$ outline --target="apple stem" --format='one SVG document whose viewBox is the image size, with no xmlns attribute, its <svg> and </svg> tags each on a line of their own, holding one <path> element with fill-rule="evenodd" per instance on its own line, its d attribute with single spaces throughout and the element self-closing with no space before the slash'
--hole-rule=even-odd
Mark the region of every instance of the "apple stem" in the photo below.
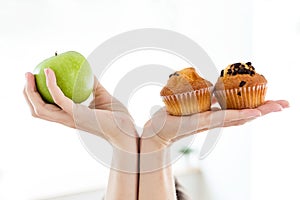
<svg viewBox="0 0 300 200">
<path fill-rule="evenodd" d="M 56 57 L 58 55 L 56 50 L 55 55 Z"/>
</svg>

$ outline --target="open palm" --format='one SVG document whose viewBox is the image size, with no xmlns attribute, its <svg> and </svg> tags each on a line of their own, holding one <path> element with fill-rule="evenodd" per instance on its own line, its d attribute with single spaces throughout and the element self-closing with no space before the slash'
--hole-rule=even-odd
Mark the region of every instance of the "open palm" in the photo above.
<svg viewBox="0 0 300 200">
<path fill-rule="evenodd" d="M 110 95 L 98 81 L 95 77 L 93 95 L 95 96 L 89 106 L 85 106 L 80 104 L 76 104 L 70 99 L 65 96 L 56 83 L 56 78 L 54 72 L 50 69 L 46 69 L 45 72 L 47 79 L 47 86 L 56 105 L 50 104 L 43 101 L 36 88 L 34 75 L 30 73 L 26 73 L 27 83 L 24 89 L 24 95 L 33 116 L 50 121 L 59 123 L 70 127 L 79 129 L 100 136 L 105 139 L 113 145 L 119 148 L 126 148 L 136 142 L 137 138 L 137 133 L 131 117 L 126 108 L 117 100 Z"/>
</svg>

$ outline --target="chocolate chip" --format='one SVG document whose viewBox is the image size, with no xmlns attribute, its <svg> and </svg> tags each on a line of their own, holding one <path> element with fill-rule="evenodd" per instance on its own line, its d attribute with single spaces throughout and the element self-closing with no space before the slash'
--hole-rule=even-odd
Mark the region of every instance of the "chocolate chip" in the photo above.
<svg viewBox="0 0 300 200">
<path fill-rule="evenodd" d="M 251 66 L 253 64 L 251 62 L 247 62 L 246 65 Z"/>
<path fill-rule="evenodd" d="M 241 63 L 236 63 L 232 65 L 235 66 L 233 67 L 238 69 L 240 67 Z"/>
<path fill-rule="evenodd" d="M 239 85 L 239 87 L 243 87 L 246 83 L 245 81 L 241 81 Z"/>
<path fill-rule="evenodd" d="M 169 76 L 170 79 L 173 75 L 174 76 L 175 73 L 171 74 Z"/>
<path fill-rule="evenodd" d="M 255 70 L 255 69 L 252 65 L 250 68 L 251 70 Z"/>
<path fill-rule="evenodd" d="M 241 68 L 238 70 L 238 74 L 246 74 L 246 72 L 245 68 Z"/>
<path fill-rule="evenodd" d="M 220 77 L 223 77 L 224 75 L 224 70 L 222 70 L 221 73 Z"/>
<path fill-rule="evenodd" d="M 180 75 L 176 72 L 174 73 L 169 75 L 169 79 L 170 78 L 173 76 L 178 76 Z"/>
<path fill-rule="evenodd" d="M 230 74 L 228 75 L 232 74 L 232 70 L 230 69 L 228 69 L 227 72 L 227 74 Z"/>
<path fill-rule="evenodd" d="M 241 92 L 240 91 L 236 94 L 239 96 L 241 96 Z"/>
<path fill-rule="evenodd" d="M 234 71 L 232 74 L 233 76 L 236 75 L 237 75 L 237 71 Z"/>
<path fill-rule="evenodd" d="M 256 73 L 254 71 L 250 71 L 250 75 L 252 76 Z"/>
</svg>

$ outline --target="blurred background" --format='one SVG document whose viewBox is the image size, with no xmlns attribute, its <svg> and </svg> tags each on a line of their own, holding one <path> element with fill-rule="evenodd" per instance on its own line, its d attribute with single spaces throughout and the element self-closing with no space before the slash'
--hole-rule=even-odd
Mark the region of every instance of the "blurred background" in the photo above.
<svg viewBox="0 0 300 200">
<path fill-rule="evenodd" d="M 185 156 L 174 164 L 174 173 L 188 190 L 193 199 L 220 200 L 300 199 L 299 185 L 300 175 L 298 115 L 300 96 L 297 91 L 297 81 L 300 70 L 299 64 L 300 26 L 299 0 L 215 0 L 211 1 L 195 0 L 125 0 L 63 0 L 0 0 L 0 55 L 1 59 L 0 88 L 0 121 L 1 125 L 0 138 L 0 200 L 31 200 L 35 199 L 78 200 L 98 200 L 105 190 L 109 169 L 96 161 L 83 147 L 76 131 L 60 125 L 33 118 L 24 100 L 22 92 L 25 82 L 24 73 L 32 70 L 38 63 L 54 54 L 71 50 L 79 51 L 86 57 L 103 42 L 112 37 L 123 32 L 139 28 L 160 28 L 172 30 L 185 35 L 199 44 L 209 54 L 219 71 L 231 63 L 251 61 L 259 73 L 264 74 L 268 81 L 267 99 L 286 99 L 290 101 L 291 107 L 283 112 L 265 116 L 242 126 L 223 129 L 221 138 L 212 153 L 202 161 L 198 159 L 199 151 L 207 133 L 200 133 L 193 141 L 191 155 Z M 185 67 L 183 60 L 158 52 L 130 55 L 119 60 L 103 77 L 102 83 L 112 94 L 118 79 L 112 78 L 119 67 L 138 66 L 142 64 L 163 64 L 171 67 L 175 70 Z M 138 125 L 142 126 L 150 116 L 150 110 L 153 105 L 162 105 L 159 96 L 160 86 L 142 88 L 134 93 L 128 106 Z M 147 103 L 150 96 L 152 101 Z"/>
</svg>

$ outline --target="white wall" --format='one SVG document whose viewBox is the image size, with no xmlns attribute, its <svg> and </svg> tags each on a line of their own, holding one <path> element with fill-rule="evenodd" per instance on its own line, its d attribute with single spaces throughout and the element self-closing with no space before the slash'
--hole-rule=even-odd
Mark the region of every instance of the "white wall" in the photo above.
<svg viewBox="0 0 300 200">
<path fill-rule="evenodd" d="M 0 50 L 2 69 L 0 84 L 1 113 L 0 152 L 0 199 L 29 199 L 48 198 L 59 195 L 103 188 L 106 184 L 108 169 L 98 163 L 88 154 L 80 143 L 76 131 L 59 125 L 32 118 L 22 95 L 24 83 L 24 73 L 32 70 L 43 59 L 53 55 L 55 51 L 62 52 L 69 50 L 76 50 L 87 56 L 100 44 L 111 37 L 124 31 L 138 28 L 153 27 L 170 29 L 184 34 L 200 44 L 209 54 L 219 70 L 232 62 L 245 61 L 252 61 L 255 67 L 269 79 L 268 98 L 289 98 L 293 107 L 283 113 L 262 118 L 244 126 L 224 129 L 221 139 L 211 155 L 200 163 L 214 200 L 255 199 L 280 199 L 284 195 L 290 195 L 288 199 L 297 199 L 296 182 L 299 178 L 297 155 L 297 121 L 294 117 L 299 104 L 299 96 L 294 89 L 299 71 L 297 57 L 299 42 L 299 18 L 296 1 L 289 0 L 284 3 L 268 0 L 251 2 L 250 0 L 231 0 L 201 1 L 191 0 L 181 1 L 177 0 L 125 1 L 118 0 L 114 1 L 78 0 L 24 1 L 18 0 L 8 1 L 0 0 Z M 173 65 L 177 64 L 159 55 L 153 59 Z M 204 134 L 193 143 L 196 147 L 203 142 Z M 136 65 L 142 61 L 140 60 L 126 62 Z M 103 82 L 107 88 L 115 82 Z M 142 100 L 142 92 L 135 98 Z M 141 110 L 146 113 L 151 105 Z M 155 96 L 157 90 L 151 90 Z M 140 113 L 133 113 L 137 118 Z"/>
<path fill-rule="evenodd" d="M 278 0 L 255 0 L 254 11 L 253 54 L 258 66 L 262 67 L 264 73 L 268 79 L 269 83 L 268 97 L 271 99 L 288 99 L 292 107 L 283 112 L 265 117 L 256 122 L 252 139 L 252 193 L 253 199 L 288 199 L 295 200 L 300 198 L 299 186 L 300 174 L 299 170 L 300 166 L 299 157 L 300 148 L 298 142 L 300 138 L 299 131 L 299 120 L 300 96 L 298 93 L 298 83 L 300 70 L 299 66 L 300 38 L 300 26 L 299 1 L 295 0 L 280 1 Z"/>
</svg>

